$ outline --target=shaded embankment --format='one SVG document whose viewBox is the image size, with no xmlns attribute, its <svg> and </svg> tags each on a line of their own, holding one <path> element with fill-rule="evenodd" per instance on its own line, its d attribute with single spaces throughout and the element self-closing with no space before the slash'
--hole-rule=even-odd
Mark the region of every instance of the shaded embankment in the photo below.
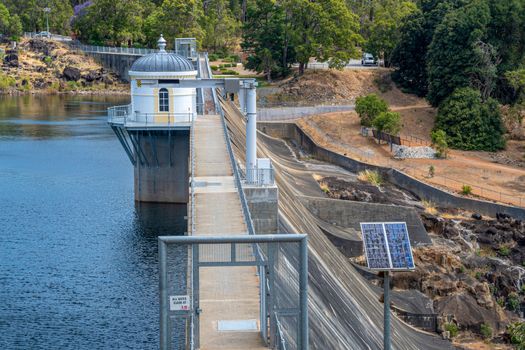
<svg viewBox="0 0 525 350">
<path fill-rule="evenodd" d="M 358 273 L 348 260 L 329 240 L 316 224 L 316 220 L 304 205 L 298 200 L 298 196 L 325 196 L 306 167 L 295 159 L 291 151 L 284 142 L 258 133 L 258 156 L 271 158 L 276 171 L 276 179 L 280 192 L 279 212 L 281 229 L 288 232 L 305 232 L 309 234 L 309 290 L 310 344 L 312 349 L 381 349 L 383 340 L 383 306 L 364 278 Z M 392 324 L 393 347 L 397 349 L 451 349 L 452 345 L 436 336 L 413 329 L 394 317 Z M 235 107 L 229 104 L 223 104 L 234 149 L 240 162 L 244 159 L 245 145 L 245 128 L 244 119 Z"/>
</svg>

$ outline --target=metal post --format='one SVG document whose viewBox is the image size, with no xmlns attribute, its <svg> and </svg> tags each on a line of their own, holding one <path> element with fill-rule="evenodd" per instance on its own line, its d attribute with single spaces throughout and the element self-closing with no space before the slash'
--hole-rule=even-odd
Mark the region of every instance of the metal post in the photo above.
<svg viewBox="0 0 525 350">
<path fill-rule="evenodd" d="M 246 114 L 246 89 L 240 89 L 240 90 L 238 94 L 239 104 L 241 113 L 244 115 Z"/>
<path fill-rule="evenodd" d="M 50 38 L 49 27 L 49 14 L 51 10 L 51 8 L 47 7 L 43 9 L 46 14 L 46 23 L 47 33 L 47 37 Z"/>
<path fill-rule="evenodd" d="M 266 308 L 269 315 L 269 319 L 270 325 L 269 329 L 270 333 L 270 348 L 274 348 L 276 343 L 276 339 L 275 338 L 277 330 L 275 311 L 274 302 L 275 304 L 275 286 L 274 282 L 275 266 L 275 244 L 268 244 L 268 268 L 266 274 L 268 281 L 267 308 Z"/>
<path fill-rule="evenodd" d="M 160 311 L 160 349 L 165 350 L 169 349 L 169 323 L 168 306 L 167 273 L 167 260 L 166 243 L 159 239 L 158 245 L 159 251 L 159 269 Z"/>
<path fill-rule="evenodd" d="M 300 319 L 301 335 L 299 341 L 299 349 L 304 350 L 308 350 L 309 346 L 308 321 L 308 243 L 307 245 L 308 240 L 306 236 L 300 243 L 300 309 Z"/>
<path fill-rule="evenodd" d="M 254 170 L 256 167 L 256 123 L 256 90 L 255 85 L 251 85 L 246 92 L 247 123 L 246 124 L 246 167 L 247 179 L 250 183 L 254 181 L 255 175 Z"/>
<path fill-rule="evenodd" d="M 192 312 L 195 314 L 194 321 L 194 341 L 195 349 L 200 349 L 200 301 L 199 292 L 200 288 L 199 283 L 199 244 L 192 244 L 192 255 L 193 263 L 192 261 L 193 269 L 192 273 L 193 283 L 193 288 L 192 292 L 193 300 L 193 308 Z"/>
<path fill-rule="evenodd" d="M 391 331 L 390 318 L 390 280 L 389 271 L 385 271 L 384 274 L 384 350 L 391 350 L 391 339 L 390 335 Z"/>
</svg>

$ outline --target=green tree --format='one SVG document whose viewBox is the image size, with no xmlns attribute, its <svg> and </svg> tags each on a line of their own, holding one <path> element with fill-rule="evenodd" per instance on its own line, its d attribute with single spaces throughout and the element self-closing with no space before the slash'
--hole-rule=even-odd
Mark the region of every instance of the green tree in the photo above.
<svg viewBox="0 0 525 350">
<path fill-rule="evenodd" d="M 401 118 L 399 113 L 393 112 L 382 112 L 377 116 L 373 119 L 372 124 L 378 131 L 383 132 L 394 135 L 398 134 L 401 129 Z"/>
<path fill-rule="evenodd" d="M 160 34 L 163 34 L 169 44 L 174 43 L 175 38 L 180 37 L 192 37 L 196 38 L 199 44 L 202 43 L 205 33 L 201 25 L 204 18 L 202 0 L 164 0 L 160 6 L 156 8 L 147 18 L 145 22 L 145 27 L 144 31 L 146 35 L 147 41 L 150 46 L 154 46 Z"/>
<path fill-rule="evenodd" d="M 401 26 L 405 18 L 418 11 L 416 4 L 410 1 L 388 0 L 378 4 L 374 12 L 375 17 L 370 27 L 370 34 L 367 42 L 365 46 L 365 50 L 384 60 L 385 66 L 389 67 L 391 62 L 391 56 L 393 51 L 400 40 L 401 34 Z"/>
<path fill-rule="evenodd" d="M 350 58 L 358 56 L 357 45 L 362 44 L 362 38 L 359 34 L 359 25 L 358 18 L 350 12 L 342 0 L 285 0 L 283 2 L 291 28 L 292 45 L 295 51 L 297 60 L 299 64 L 299 73 L 302 74 L 307 67 L 309 60 L 313 57 L 321 61 L 328 61 L 330 68 L 343 68 Z"/>
<path fill-rule="evenodd" d="M 447 141 L 450 147 L 467 150 L 477 150 L 494 151 L 499 150 L 505 147 L 504 130 L 497 101 L 491 98 L 483 102 L 480 92 L 471 88 L 459 88 L 440 105 L 434 129 L 446 132 Z"/>
<path fill-rule="evenodd" d="M 22 24 L 18 15 L 11 15 L 8 9 L 4 4 L 0 3 L 0 34 L 2 34 L 16 38 L 22 34 Z"/>
<path fill-rule="evenodd" d="M 512 95 L 513 93 L 513 99 L 517 104 L 521 104 L 525 103 L 525 68 L 521 69 L 517 69 L 512 71 L 505 72 L 505 77 L 508 83 L 513 89 Z"/>
<path fill-rule="evenodd" d="M 216 51 L 227 51 L 235 46 L 240 33 L 240 22 L 235 18 L 230 6 L 230 1 L 224 0 L 210 0 L 212 1 L 205 2 L 203 26 L 205 33 L 202 45 L 205 49 Z"/>
<path fill-rule="evenodd" d="M 287 75 L 290 70 L 290 66 L 295 60 L 295 52 L 291 44 L 291 33 L 290 22 L 287 17 L 288 15 L 284 7 L 272 0 L 256 0 L 247 10 L 246 21 L 243 28 L 243 38 L 242 47 L 244 51 L 248 53 L 248 57 L 245 67 L 259 72 L 263 72 L 269 81 L 274 77 Z"/>
<path fill-rule="evenodd" d="M 46 30 L 46 14 L 43 9 L 47 7 L 50 8 L 49 21 L 50 31 L 54 33 L 63 34 L 70 34 L 70 19 L 73 14 L 73 10 L 70 2 L 65 0 L 2 0 L 2 3 L 4 3 L 12 14 L 18 15 L 24 30 L 27 31 L 39 31 Z"/>
<path fill-rule="evenodd" d="M 142 32 L 142 28 L 144 8 L 140 0 L 93 0 L 93 5 L 87 8 L 84 15 L 76 19 L 74 26 L 76 32 L 79 38 L 84 41 L 97 44 L 107 44 L 119 46 L 141 40 L 145 37 Z"/>
<path fill-rule="evenodd" d="M 403 19 L 403 23 L 400 29 L 399 40 L 392 54 L 392 65 L 397 68 L 392 75 L 394 81 L 406 89 L 420 96 L 426 96 L 428 92 L 427 59 L 428 47 L 432 41 L 435 30 L 448 12 L 462 5 L 462 0 L 420 0 L 420 11 L 415 11 Z"/>
<path fill-rule="evenodd" d="M 444 130 L 436 130 L 431 132 L 431 138 L 433 146 L 436 148 L 436 156 L 439 158 L 446 158 L 448 153 L 448 147 L 447 136 Z"/>
<path fill-rule="evenodd" d="M 386 101 L 385 101 L 375 94 L 368 94 L 370 95 L 358 97 L 356 100 L 356 104 L 355 109 L 359 116 L 361 121 L 361 125 L 368 127 L 372 126 L 372 121 L 380 114 L 388 111 L 388 105 Z"/>
<path fill-rule="evenodd" d="M 484 0 L 474 0 L 467 5 L 459 9 L 449 12 L 437 27 L 432 42 L 429 46 L 427 68 L 429 83 L 429 91 L 427 97 L 432 105 L 437 106 L 457 88 L 470 86 L 471 76 L 476 68 L 480 59 L 476 50 L 476 45 L 485 36 L 490 17 L 489 8 Z M 448 130 L 447 135 L 451 136 Z"/>
</svg>

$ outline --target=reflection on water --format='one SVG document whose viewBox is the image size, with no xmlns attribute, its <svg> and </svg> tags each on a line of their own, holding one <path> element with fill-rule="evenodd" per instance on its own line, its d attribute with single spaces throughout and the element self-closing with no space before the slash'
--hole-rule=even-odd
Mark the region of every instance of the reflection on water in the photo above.
<svg viewBox="0 0 525 350">
<path fill-rule="evenodd" d="M 127 98 L 117 97 L 26 96 L 22 97 L 0 97 L 0 286 L 0 349 L 153 349 L 158 347 L 158 314 L 157 235 L 181 233 L 186 231 L 186 206 L 143 204 L 135 206 L 133 198 L 133 169 L 120 145 L 105 122 L 105 110 L 108 106 L 127 103 Z"/>
</svg>

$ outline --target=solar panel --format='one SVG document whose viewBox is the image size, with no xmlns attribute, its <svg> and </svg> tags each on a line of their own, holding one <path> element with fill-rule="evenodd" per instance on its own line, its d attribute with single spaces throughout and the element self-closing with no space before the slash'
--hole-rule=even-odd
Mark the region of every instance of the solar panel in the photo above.
<svg viewBox="0 0 525 350">
<path fill-rule="evenodd" d="M 371 269 L 384 270 L 413 270 L 415 267 L 406 223 L 402 222 L 394 222 L 390 223 L 361 223 L 361 228 L 368 267 Z"/>
</svg>

